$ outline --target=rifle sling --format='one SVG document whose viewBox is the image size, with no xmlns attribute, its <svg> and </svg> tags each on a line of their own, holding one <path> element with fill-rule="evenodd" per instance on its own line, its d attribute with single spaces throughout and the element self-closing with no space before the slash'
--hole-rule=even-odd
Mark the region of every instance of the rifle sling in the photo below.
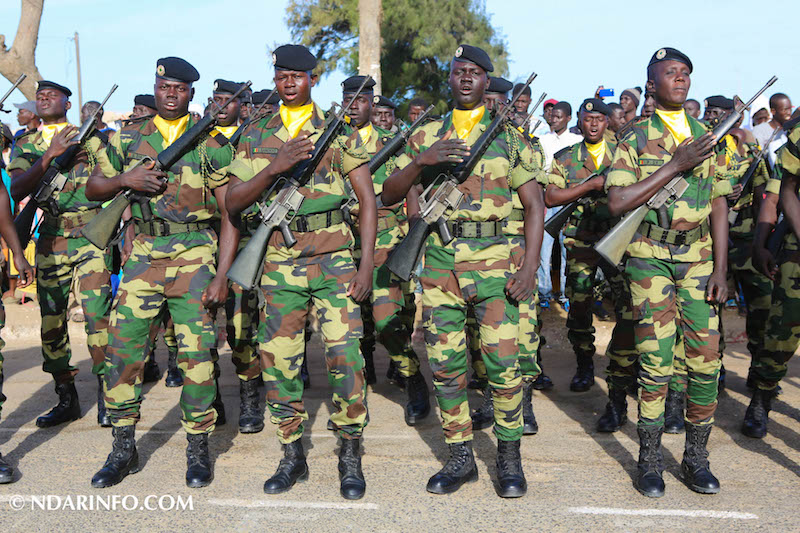
<svg viewBox="0 0 800 533">
<path fill-rule="evenodd" d="M 708 221 L 706 220 L 699 225 L 692 229 L 683 231 L 664 229 L 657 225 L 646 222 L 642 222 L 638 229 L 638 233 L 645 237 L 663 244 L 678 246 L 686 246 L 690 245 L 704 237 L 710 233 L 710 227 Z"/>
</svg>

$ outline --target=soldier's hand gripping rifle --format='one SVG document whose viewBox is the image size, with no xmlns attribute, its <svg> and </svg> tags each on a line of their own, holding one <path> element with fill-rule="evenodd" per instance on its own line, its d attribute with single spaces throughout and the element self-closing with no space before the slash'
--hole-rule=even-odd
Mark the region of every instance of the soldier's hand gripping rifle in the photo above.
<svg viewBox="0 0 800 533">
<path fill-rule="evenodd" d="M 498 112 L 491 123 L 470 149 L 470 157 L 436 178 L 423 193 L 420 199 L 421 210 L 420 215 L 412 224 L 407 235 L 391 252 L 386 262 L 387 268 L 404 281 L 408 281 L 429 233 L 435 228 L 445 246 L 454 239 L 446 222 L 463 200 L 463 194 L 457 187 L 466 181 L 490 145 L 505 127 L 506 122 L 517 100 L 536 77 L 536 73 L 532 73 L 512 101 Z M 438 188 L 433 192 L 433 187 L 438 184 Z"/>
<path fill-rule="evenodd" d="M 90 221 L 82 230 L 82 235 L 94 245 L 101 249 L 105 249 L 117 234 L 121 231 L 120 221 L 126 208 L 134 202 L 139 203 L 142 219 L 148 223 L 152 218 L 152 214 L 149 204 L 150 195 L 129 189 L 119 194 Z M 251 85 L 251 81 L 247 81 L 219 108 L 212 109 L 210 113 L 203 117 L 156 157 L 154 169 L 166 172 L 196 146 L 198 142 L 214 128 L 219 112 Z M 153 162 L 149 157 L 137 162 L 136 166 Z"/>
<path fill-rule="evenodd" d="M 299 190 L 311 179 L 330 146 L 341 131 L 345 123 L 349 121 L 346 107 L 342 106 L 337 114 L 331 114 L 326 128 L 315 142 L 310 158 L 297 164 L 287 175 L 279 176 L 263 196 L 264 202 L 257 203 L 261 219 L 261 223 L 245 247 L 237 256 L 227 273 L 227 278 L 249 291 L 256 286 L 262 270 L 269 239 L 274 230 L 279 230 L 287 247 L 292 247 L 296 242 L 289 225 L 297 214 L 304 200 L 304 196 Z M 367 75 L 353 97 L 353 101 L 358 97 L 371 77 Z M 276 189 L 276 197 L 266 206 L 265 203 Z"/>
<path fill-rule="evenodd" d="M 97 120 L 99 114 L 108 100 L 118 87 L 115 83 L 102 102 L 83 123 L 75 136 L 69 140 L 77 142 L 52 161 L 42 177 L 38 188 L 14 221 L 15 228 L 23 250 L 29 242 L 34 230 L 33 226 L 36 212 L 39 207 L 47 203 L 51 204 L 51 211 L 55 214 L 55 204 L 53 196 L 56 191 L 61 191 L 68 181 L 68 173 L 83 145 L 96 130 Z"/>
<path fill-rule="evenodd" d="M 21 74 L 18 78 L 7 92 L 3 96 L 0 100 L 0 110 L 9 114 L 10 110 L 5 110 L 3 106 L 4 103 L 15 89 L 27 78 L 26 74 Z"/>
<path fill-rule="evenodd" d="M 770 144 L 783 129 L 782 126 L 774 130 L 772 134 L 756 157 L 751 163 L 740 182 L 742 186 L 742 191 L 744 191 L 748 186 L 759 166 L 766 156 L 769 150 L 768 148 Z M 731 210 L 729 213 L 729 224 L 731 225 L 735 224 L 738 218 L 740 211 L 735 211 Z"/>
<path fill-rule="evenodd" d="M 572 215 L 580 205 L 586 205 L 593 199 L 594 190 L 587 195 L 577 199 L 565 205 L 544 222 L 544 230 L 554 238 L 557 238 L 563 227 Z M 607 173 L 607 169 L 602 173 L 594 173 L 582 181 L 577 185 L 581 185 L 598 176 L 603 176 Z"/>
<path fill-rule="evenodd" d="M 638 229 L 650 209 L 657 210 L 663 206 L 667 206 L 669 201 L 677 200 L 685 192 L 689 185 L 684 176 L 689 174 L 686 172 L 682 172 L 671 180 L 645 203 L 625 215 L 594 247 L 597 252 L 609 265 L 617 267 L 620 263 L 628 246 L 633 240 Z M 723 138 L 742 116 L 744 110 L 748 107 L 778 79 L 773 76 L 747 103 L 740 106 L 736 106 L 733 112 L 717 125 L 712 132 L 719 144 Z"/>
</svg>

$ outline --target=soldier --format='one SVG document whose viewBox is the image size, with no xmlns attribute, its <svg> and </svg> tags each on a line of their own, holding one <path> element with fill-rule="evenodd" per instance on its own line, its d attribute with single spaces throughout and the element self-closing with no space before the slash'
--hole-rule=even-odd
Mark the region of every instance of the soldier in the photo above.
<svg viewBox="0 0 800 533">
<path fill-rule="evenodd" d="M 145 94 L 135 95 L 134 102 L 134 106 L 130 117 L 131 119 L 149 116 L 154 116 L 158 113 L 155 107 L 155 98 L 153 95 Z"/>
<path fill-rule="evenodd" d="M 409 124 L 413 123 L 429 106 L 428 101 L 423 98 L 418 97 L 413 99 L 409 102 L 408 115 Z"/>
<path fill-rule="evenodd" d="M 728 235 L 726 195 L 731 189 L 725 175 L 724 153 L 711 160 L 716 139 L 703 125 L 687 115 L 682 106 L 689 90 L 692 64 L 687 56 L 672 48 L 661 48 L 652 56 L 647 69 L 647 92 L 653 94 L 656 107 L 652 117 L 634 124 L 617 148 L 606 183 L 611 215 L 616 216 L 640 206 L 675 177 L 684 173 L 689 186 L 683 194 L 667 207 L 649 211 L 627 251 L 624 270 L 632 295 L 636 345 L 640 355 L 638 435 L 641 443 L 635 487 L 648 497 L 664 496 L 662 438 L 664 427 L 664 403 L 671 374 L 677 329 L 681 330 L 684 341 L 689 382 L 686 418 L 686 444 L 681 469 L 683 479 L 690 489 L 702 493 L 716 493 L 720 491 L 718 479 L 710 472 L 707 447 L 717 403 L 717 377 L 720 369 L 718 318 L 715 305 L 726 300 L 727 243 Z"/>
<path fill-rule="evenodd" d="M 372 108 L 371 121 L 372 124 L 388 132 L 396 132 L 395 123 L 396 118 L 395 115 L 396 104 L 384 96 L 380 95 L 375 97 L 375 101 L 370 103 Z"/>
<path fill-rule="evenodd" d="M 487 110 L 493 112 L 498 112 L 504 106 L 508 104 L 508 93 L 513 89 L 513 84 L 509 81 L 501 77 L 496 77 L 490 76 L 489 79 L 490 80 L 488 89 L 484 92 L 484 105 Z"/>
<path fill-rule="evenodd" d="M 534 221 L 535 204 L 541 205 L 541 189 L 534 180 L 535 175 L 545 176 L 535 164 L 531 148 L 510 121 L 505 123 L 466 181 L 457 187 L 465 196 L 448 221 L 454 240 L 445 246 L 436 232 L 429 236 L 425 250 L 425 267 L 421 277 L 427 348 L 450 456 L 443 469 L 428 480 L 427 491 L 439 494 L 455 492 L 462 484 L 478 479 L 471 441 L 473 437 L 467 395 L 467 367 L 464 327 L 468 308 L 473 307 L 479 323 L 483 357 L 493 391 L 495 415 L 494 432 L 498 439 L 497 467 L 500 497 L 519 497 L 525 494 L 527 486 L 520 457 L 522 382 L 519 367 L 517 301 L 530 301 L 535 285 L 537 247 L 528 246 L 520 269 L 511 275 L 511 249 L 502 226 L 513 210 L 511 191 L 517 189 L 524 211 L 526 243 L 541 241 L 541 224 Z M 451 62 L 449 84 L 457 107 L 442 118 L 422 126 L 409 140 L 406 153 L 397 159 L 397 170 L 384 184 L 382 200 L 386 205 L 399 201 L 416 182 L 426 185 L 446 170 L 470 157 L 470 148 L 493 121 L 482 103 L 493 67 L 487 53 L 476 47 L 462 44 Z"/>
<path fill-rule="evenodd" d="M 64 189 L 53 194 L 53 201 L 42 206 L 46 214 L 40 227 L 36 258 L 37 276 L 37 292 L 42 320 L 41 327 L 43 370 L 53 375 L 59 402 L 52 410 L 37 419 L 36 426 L 43 428 L 78 419 L 82 415 L 74 381 L 78 368 L 72 364 L 67 314 L 71 289 L 74 283 L 86 321 L 87 344 L 92 361 L 92 373 L 97 376 L 98 423 L 105 428 L 110 425 L 103 402 L 103 381 L 105 352 L 108 341 L 108 322 L 112 301 L 110 275 L 112 253 L 93 246 L 81 234 L 82 228 L 101 210 L 101 202 L 86 198 L 86 186 L 89 175 L 96 166 L 98 153 L 109 140 L 105 134 L 97 131 L 82 147 L 80 155 L 73 160 Z M 78 129 L 67 122 L 66 113 L 71 107 L 69 89 L 54 82 L 42 81 L 37 84 L 36 102 L 38 115 L 44 120 L 42 130 L 30 132 L 16 140 L 9 169 L 12 197 L 17 202 L 38 190 L 41 178 L 54 159 L 76 144 L 73 139 Z"/>
<path fill-rule="evenodd" d="M 384 264 L 390 252 L 402 239 L 407 232 L 408 222 L 402 201 L 393 206 L 382 206 L 378 211 L 378 232 L 376 238 L 372 293 L 369 300 L 360 307 L 365 330 L 361 345 L 365 361 L 370 366 L 375 343 L 375 333 L 385 346 L 406 390 L 407 398 L 404 415 L 406 424 L 413 427 L 430 413 L 429 389 L 420 370 L 419 359 L 411 344 L 411 330 L 401 314 L 405 303 L 401 280 L 389 271 Z M 351 126 L 357 131 L 368 155 L 373 156 L 383 147 L 384 141 L 391 133 L 369 122 L 370 116 L 374 116 L 373 106 L 380 103 L 381 96 L 373 96 L 374 81 L 370 79 L 358 98 L 353 99 L 354 94 L 364 80 L 364 76 L 353 76 L 343 81 L 343 105 L 348 111 Z M 387 177 L 387 167 L 392 168 L 393 162 L 384 165 L 373 174 L 373 186 L 376 196 L 381 195 L 383 183 Z M 413 206 L 420 202 L 415 190 L 410 196 L 409 204 Z M 359 260 L 359 239 L 356 237 L 356 259 Z"/>
<path fill-rule="evenodd" d="M 339 457 L 340 492 L 346 499 L 358 499 L 364 496 L 366 485 L 361 466 L 361 437 L 368 418 L 365 397 L 364 363 L 359 347 L 362 325 L 358 302 L 364 301 L 371 290 L 377 214 L 373 186 L 365 163 L 369 160 L 358 133 L 336 138 L 328 149 L 310 181 L 298 189 L 305 198 L 289 227 L 297 240 L 293 247 L 287 247 L 280 232 L 273 233 L 269 241 L 261 284 L 265 303 L 260 316 L 259 333 L 262 373 L 267 391 L 267 402 L 285 454 L 274 475 L 265 482 L 264 491 L 269 494 L 287 492 L 296 481 L 308 479 L 308 469 L 301 439 L 308 416 L 302 401 L 303 384 L 299 374 L 304 352 L 304 328 L 311 303 L 318 310 L 335 410 L 331 419 L 341 438 Z M 283 103 L 278 114 L 261 120 L 247 129 L 230 169 L 231 187 L 228 202 L 232 215 L 237 215 L 254 203 L 278 178 L 309 157 L 325 127 L 324 112 L 311 100 L 311 88 L 319 79 L 313 71 L 318 61 L 306 47 L 297 45 L 284 45 L 274 50 L 275 83 Z M 358 198 L 361 259 L 357 269 L 352 257 L 353 237 L 340 209 L 347 196 L 344 185 L 347 176 Z"/>
<path fill-rule="evenodd" d="M 175 319 L 175 332 L 179 343 L 178 364 L 184 379 L 180 403 L 183 426 L 188 435 L 186 486 L 203 487 L 211 483 L 213 475 L 208 449 L 208 436 L 215 428 L 216 414 L 212 406 L 216 393 L 211 348 L 216 347 L 216 327 L 210 310 L 223 304 L 227 294 L 226 271 L 233 259 L 238 242 L 225 208 L 224 197 L 227 187 L 225 168 L 231 163 L 233 151 L 207 135 L 166 172 L 155 170 L 152 163 L 141 163 L 144 158 L 154 159 L 195 124 L 187 109 L 195 91 L 191 85 L 200 78 L 197 70 L 182 58 L 168 57 L 158 60 L 154 87 L 158 115 L 144 122 L 126 126 L 113 136 L 107 148 L 98 154 L 98 163 L 88 183 L 87 196 L 99 200 L 106 200 L 127 189 L 144 192 L 153 215 L 151 222 L 144 222 L 138 203 L 132 209 L 137 231 L 131 256 L 125 264 L 111 320 L 111 338 L 106 359 L 106 401 L 113 427 L 113 448 L 104 465 L 92 478 L 92 486 L 99 488 L 115 485 L 139 469 L 134 434 L 142 399 L 142 374 L 145 343 L 152 324 L 161 317 L 165 307 Z M 219 240 L 212 227 L 213 220 L 222 217 L 222 224 Z M 217 270 L 214 263 L 218 240 L 221 248 Z"/>
<path fill-rule="evenodd" d="M 255 92 L 252 96 L 253 108 L 253 112 L 257 108 L 261 106 L 264 102 L 269 97 L 267 102 L 258 117 L 253 117 L 254 122 L 262 118 L 267 115 L 273 114 L 278 112 L 280 102 L 280 98 L 277 93 L 272 93 L 272 91 L 267 89 Z"/>
</svg>

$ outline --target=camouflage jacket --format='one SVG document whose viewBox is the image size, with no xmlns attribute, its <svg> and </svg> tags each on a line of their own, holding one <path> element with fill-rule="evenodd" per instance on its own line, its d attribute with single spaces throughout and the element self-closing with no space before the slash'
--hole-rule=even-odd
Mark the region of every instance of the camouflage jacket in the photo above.
<svg viewBox="0 0 800 533">
<path fill-rule="evenodd" d="M 318 213 L 339 209 L 347 198 L 343 179 L 354 169 L 368 161 L 368 156 L 361 143 L 358 132 L 348 135 L 341 135 L 334 140 L 309 182 L 299 189 L 305 198 L 297 214 L 304 215 Z M 235 159 L 227 171 L 243 182 L 248 181 L 269 165 L 276 156 L 279 148 L 290 139 L 288 131 L 283 124 L 279 113 L 264 118 L 248 127 L 238 145 Z M 270 238 L 266 258 L 270 262 L 311 264 L 325 260 L 324 254 L 353 248 L 353 235 L 348 225 L 343 222 L 319 230 L 308 232 L 295 232 L 296 244 L 291 248 L 286 247 L 280 232 L 274 232 Z M 325 130 L 325 118 L 323 110 L 315 104 L 312 116 L 303 126 L 297 136 L 306 134 L 314 143 Z M 277 193 L 273 191 L 268 201 L 272 200 Z"/>
<path fill-rule="evenodd" d="M 787 122 L 784 126 L 787 132 L 787 143 L 779 149 L 776 155 L 775 175 L 769 179 L 766 188 L 766 192 L 778 195 L 780 194 L 781 179 L 784 174 L 789 174 L 795 176 L 800 176 L 800 119 L 796 119 L 790 122 Z M 784 240 L 784 250 L 795 251 L 800 250 L 800 241 L 793 231 L 787 231 Z"/>
<path fill-rule="evenodd" d="M 606 190 L 614 186 L 624 187 L 646 179 L 671 160 L 677 145 L 676 140 L 655 113 L 651 118 L 636 122 L 620 142 L 615 153 L 606 183 Z M 707 220 L 711 212 L 711 203 L 715 198 L 731 193 L 732 189 L 727 173 L 724 151 L 717 151 L 715 155 L 703 162 L 686 175 L 689 186 L 682 196 L 672 203 L 667 209 L 671 230 L 685 231 L 695 228 Z M 690 245 L 675 246 L 654 241 L 638 233 L 626 251 L 631 257 L 660 259 L 677 262 L 694 262 L 712 259 L 712 241 L 710 233 Z M 706 127 L 692 117 L 687 116 L 695 140 L 707 132 Z M 644 221 L 658 226 L 657 212 L 649 209 Z"/>
<path fill-rule="evenodd" d="M 161 194 L 150 198 L 149 203 L 154 219 L 178 223 L 195 223 L 219 219 L 218 206 L 213 190 L 228 183 L 226 168 L 232 161 L 234 151 L 228 146 L 222 146 L 210 136 L 205 136 L 194 149 L 186 154 L 167 172 L 168 180 L 166 190 Z M 133 259 L 140 262 L 163 261 L 175 266 L 205 263 L 213 259 L 217 244 L 217 234 L 210 228 L 197 232 L 179 233 L 160 237 L 138 234 L 134 240 Z M 129 170 L 146 158 L 155 159 L 164 148 L 164 140 L 151 119 L 144 121 L 129 124 L 113 135 L 107 147 L 98 153 L 98 163 L 105 176 L 110 178 Z M 133 203 L 132 208 L 134 218 L 141 219 L 141 214 L 138 204 Z M 196 123 L 190 117 L 186 131 Z M 212 246 L 211 258 L 205 246 Z"/>
<path fill-rule="evenodd" d="M 69 170 L 67 174 L 68 179 L 63 189 L 54 193 L 53 198 L 54 202 L 49 205 L 45 204 L 41 207 L 46 211 L 48 216 L 40 227 L 40 235 L 65 236 L 72 238 L 82 237 L 80 233 L 82 224 L 66 231 L 59 229 L 54 219 L 64 213 L 86 212 L 99 209 L 103 203 L 99 201 L 90 201 L 86 198 L 85 191 L 88 179 L 97 161 L 97 155 L 108 141 L 107 135 L 95 133 L 83 145 L 86 155 L 87 162 L 77 162 Z M 16 169 L 26 171 L 39 159 L 43 156 L 49 146 L 39 131 L 34 130 L 18 137 L 11 155 L 11 162 L 8 168 L 9 172 Z"/>
<path fill-rule="evenodd" d="M 548 184 L 548 174 L 543 170 L 545 163 L 545 157 L 543 149 L 537 137 L 529 135 L 529 141 L 528 143 L 531 148 L 533 154 L 534 166 L 538 169 L 534 174 L 534 179 L 545 189 Z M 508 220 L 505 225 L 505 234 L 509 236 L 524 236 L 524 221 L 518 220 Z M 523 206 L 518 195 L 517 191 L 512 189 L 512 200 L 513 210 L 523 211 Z"/>
<path fill-rule="evenodd" d="M 611 165 L 617 144 L 606 141 L 606 150 L 598 169 L 595 165 L 584 141 L 563 149 L 555 154 L 548 179 L 549 183 L 561 189 L 575 187 L 594 173 L 601 173 L 607 170 Z M 608 231 L 615 221 L 611 216 L 608 209 L 608 200 L 606 196 L 600 196 L 577 208 L 566 224 L 563 231 L 565 237 L 573 238 L 579 241 L 590 243 L 596 242 Z"/>
<path fill-rule="evenodd" d="M 511 192 L 534 178 L 539 168 L 535 162 L 533 151 L 516 128 L 507 123 L 506 129 L 498 135 L 475 166 L 472 175 L 457 188 L 465 194 L 461 204 L 450 217 L 450 221 L 502 221 L 508 218 L 513 209 Z M 425 266 L 445 270 L 466 271 L 496 269 L 506 269 L 510 267 L 510 249 L 508 238 L 504 235 L 474 239 L 457 238 L 444 246 L 437 232 L 433 232 L 428 238 L 425 256 Z M 428 149 L 435 141 L 457 137 L 452 121 L 452 113 L 447 113 L 443 118 L 429 122 L 422 126 L 410 137 L 405 153 L 396 159 L 397 168 L 403 169 L 420 153 Z M 425 186 L 430 185 L 441 174 L 450 170 L 451 165 L 440 165 L 425 168 L 420 176 L 420 182 Z M 466 140 L 467 145 L 473 145 L 490 124 L 492 119 L 488 111 L 472 130 Z"/>
<path fill-rule="evenodd" d="M 755 188 L 766 185 L 769 178 L 766 163 L 763 159 L 758 165 L 752 177 L 731 210 L 740 212 L 735 222 L 729 229 L 732 238 L 745 239 L 753 239 L 755 230 L 755 214 L 752 208 Z M 757 144 L 745 143 L 738 143 L 735 151 L 726 146 L 726 160 L 733 184 L 738 184 L 747 172 L 760 151 Z"/>
</svg>

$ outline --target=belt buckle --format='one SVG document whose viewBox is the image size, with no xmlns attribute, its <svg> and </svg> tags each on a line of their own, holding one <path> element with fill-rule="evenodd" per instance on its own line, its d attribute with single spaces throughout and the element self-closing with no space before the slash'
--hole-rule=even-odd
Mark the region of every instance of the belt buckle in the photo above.
<svg viewBox="0 0 800 533">
<path fill-rule="evenodd" d="M 161 219 L 157 219 L 150 222 L 154 230 L 155 230 L 157 222 L 158 226 L 158 232 L 154 231 L 154 235 L 160 236 L 160 237 L 164 236 L 169 235 L 169 228 L 167 222 Z"/>
<path fill-rule="evenodd" d="M 482 234 L 482 229 L 484 222 L 480 222 L 475 225 L 475 238 L 477 239 L 481 238 Z"/>
<path fill-rule="evenodd" d="M 300 232 L 308 232 L 307 228 L 308 226 L 307 221 L 307 217 L 305 216 L 300 216 L 295 219 L 297 222 L 297 231 Z"/>
</svg>

